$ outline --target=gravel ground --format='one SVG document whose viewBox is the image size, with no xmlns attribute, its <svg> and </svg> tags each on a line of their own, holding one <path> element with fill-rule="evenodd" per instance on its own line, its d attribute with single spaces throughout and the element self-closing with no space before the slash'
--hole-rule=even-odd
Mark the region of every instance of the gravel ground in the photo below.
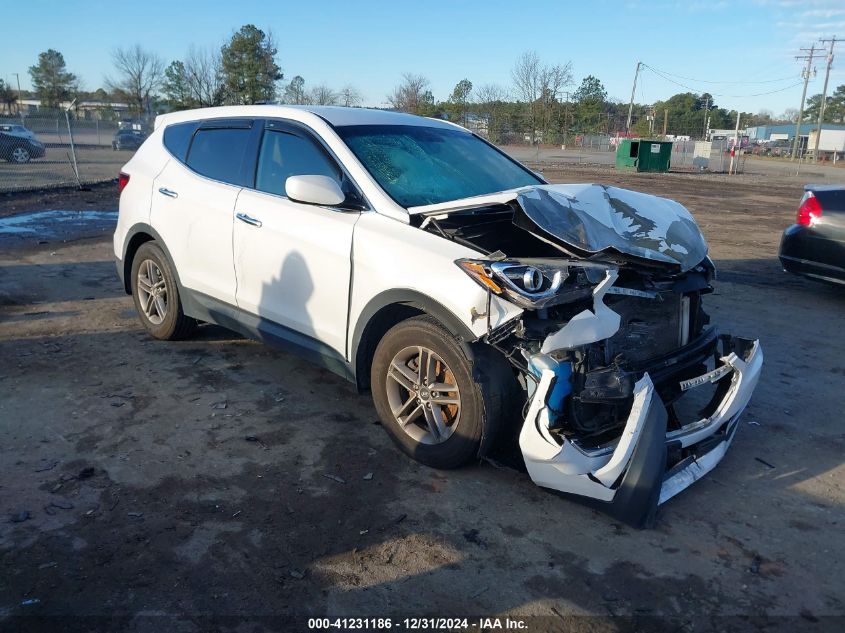
<svg viewBox="0 0 845 633">
<path fill-rule="evenodd" d="M 673 197 L 690 207 L 704 230 L 719 271 L 718 287 L 705 305 L 722 330 L 760 338 L 767 358 L 763 376 L 730 453 L 713 473 L 662 507 L 655 530 L 633 531 L 593 509 L 538 489 L 524 474 L 483 463 L 448 473 L 425 468 L 399 454 L 377 423 L 371 402 L 335 375 L 212 326 L 203 326 L 195 340 L 162 344 L 145 336 L 114 273 L 109 236 L 20 237 L 0 244 L 0 578 L 0 628 L 11 630 L 308 630 L 307 617 L 507 616 L 525 622 L 528 631 L 845 630 L 842 526 L 845 519 L 842 413 L 844 291 L 782 274 L 776 258 L 779 235 L 794 215 L 802 186 L 782 181 L 688 175 L 619 174 L 609 169 L 574 166 L 546 176 L 556 181 L 601 181 Z M 0 197 L 0 214 L 49 209 L 116 209 L 114 187 L 89 192 Z"/>
</svg>

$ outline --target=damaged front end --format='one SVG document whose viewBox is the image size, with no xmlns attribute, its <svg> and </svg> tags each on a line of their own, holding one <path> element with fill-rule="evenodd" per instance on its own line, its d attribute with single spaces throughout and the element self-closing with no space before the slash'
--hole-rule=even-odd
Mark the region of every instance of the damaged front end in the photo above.
<svg viewBox="0 0 845 633">
<path fill-rule="evenodd" d="M 653 522 L 657 507 L 711 470 L 723 457 L 735 434 L 738 419 L 758 382 L 763 355 L 758 341 L 719 335 L 702 308 L 702 296 L 712 291 L 713 266 L 701 234 L 688 212 L 675 202 L 596 185 L 537 187 L 519 193 L 512 202 L 430 218 L 423 227 L 487 253 L 483 258 L 458 260 L 456 264 L 485 289 L 524 308 L 517 319 L 489 328 L 483 340 L 502 352 L 516 368 L 528 399 L 518 442 L 528 475 L 540 486 L 592 499 L 618 518 L 641 528 Z"/>
<path fill-rule="evenodd" d="M 558 350 L 529 357 L 529 365 L 535 384 L 518 442 L 528 473 L 538 485 L 608 503 L 607 511 L 637 528 L 652 525 L 657 507 L 711 470 L 723 457 L 734 436 L 739 416 L 753 393 L 763 363 L 759 342 L 732 337 L 717 337 L 710 328 L 693 341 L 673 353 L 645 363 L 632 363 L 619 359 L 610 366 L 583 369 L 582 354 L 574 350 Z M 682 407 L 684 397 L 702 406 Z M 592 411 L 600 421 L 583 424 Z M 712 359 L 713 369 L 707 369 L 707 359 Z M 710 391 L 705 398 L 695 390 Z"/>
</svg>

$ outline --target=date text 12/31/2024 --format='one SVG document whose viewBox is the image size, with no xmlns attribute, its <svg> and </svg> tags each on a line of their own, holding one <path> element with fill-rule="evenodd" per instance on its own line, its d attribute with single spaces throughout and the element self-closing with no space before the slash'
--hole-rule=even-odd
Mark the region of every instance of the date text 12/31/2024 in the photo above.
<svg viewBox="0 0 845 633">
<path fill-rule="evenodd" d="M 390 630 L 409 631 L 426 630 L 445 631 L 468 630 L 490 631 L 495 630 L 528 630 L 527 621 L 520 619 L 490 617 L 472 618 L 458 618 L 416 617 L 414 618 L 311 618 L 307 622 L 309 630 Z"/>
</svg>

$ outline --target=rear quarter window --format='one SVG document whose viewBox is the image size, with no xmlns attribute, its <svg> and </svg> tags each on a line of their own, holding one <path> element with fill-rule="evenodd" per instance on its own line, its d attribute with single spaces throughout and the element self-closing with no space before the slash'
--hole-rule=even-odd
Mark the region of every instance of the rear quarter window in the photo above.
<svg viewBox="0 0 845 633">
<path fill-rule="evenodd" d="M 166 127 L 164 131 L 163 140 L 166 149 L 175 157 L 183 163 L 186 161 L 186 157 L 192 136 L 199 126 L 199 122 L 176 123 Z M 123 135 L 131 132 L 122 130 L 117 133 Z"/>
</svg>

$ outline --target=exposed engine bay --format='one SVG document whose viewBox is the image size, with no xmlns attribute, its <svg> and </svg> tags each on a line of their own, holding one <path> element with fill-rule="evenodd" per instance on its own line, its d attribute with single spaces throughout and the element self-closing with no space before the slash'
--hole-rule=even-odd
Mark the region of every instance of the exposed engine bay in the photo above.
<svg viewBox="0 0 845 633">
<path fill-rule="evenodd" d="M 633 524 L 646 524 L 653 518 L 657 503 L 670 497 L 660 491 L 671 477 L 698 460 L 707 446 L 670 439 L 707 426 L 709 438 L 731 426 L 724 450 L 732 437 L 738 411 L 723 420 L 727 401 L 735 402 L 740 363 L 754 363 L 742 394 L 745 407 L 763 358 L 757 342 L 718 335 L 702 305 L 702 297 L 711 292 L 715 269 L 697 225 L 685 209 L 672 201 L 598 185 L 542 186 L 519 192 L 512 201 L 426 216 L 419 227 L 482 252 L 484 257 L 459 260 L 455 263 L 488 292 L 488 309 L 474 316 L 487 319 L 487 334 L 481 339 L 501 352 L 511 362 L 526 393 L 525 417 L 520 442 L 527 469 L 539 485 L 611 502 L 633 468 L 634 443 L 630 445 L 631 435 L 641 436 L 645 425 L 658 429 L 651 461 L 658 460 L 659 480 L 651 486 L 649 498 L 623 513 Z M 521 315 L 505 323 L 491 324 L 489 302 L 494 294 L 524 308 Z M 553 462 L 562 476 L 546 482 Z M 611 475 L 596 476 L 611 463 Z M 535 436 L 525 436 L 537 424 Z"/>
</svg>

